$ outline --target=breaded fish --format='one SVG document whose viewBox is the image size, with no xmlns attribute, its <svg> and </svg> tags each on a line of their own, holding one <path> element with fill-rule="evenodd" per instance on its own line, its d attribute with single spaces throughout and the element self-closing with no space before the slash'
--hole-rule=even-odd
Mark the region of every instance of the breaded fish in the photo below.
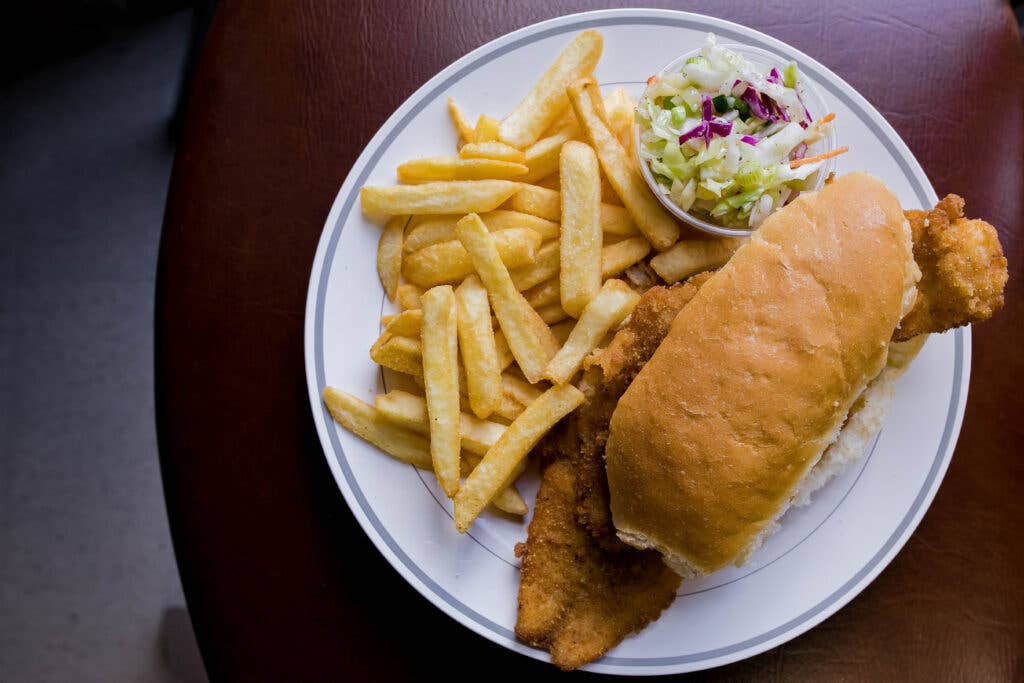
<svg viewBox="0 0 1024 683">
<path fill-rule="evenodd" d="M 526 540 L 515 549 L 522 562 L 516 634 L 526 642 L 550 650 L 553 663 L 563 669 L 574 669 L 603 655 L 629 634 L 641 630 L 671 604 L 681 579 L 652 551 L 639 551 L 617 540 L 612 529 L 603 457 L 608 425 L 617 400 L 666 335 L 674 317 L 710 274 L 702 274 L 681 285 L 650 288 L 606 349 L 591 359 L 582 387 L 589 397 L 585 404 L 544 438 L 537 448 L 545 471 Z"/>
<path fill-rule="evenodd" d="M 995 228 L 983 220 L 964 218 L 964 200 L 956 195 L 947 195 L 934 209 L 927 211 L 905 211 L 913 233 L 914 257 L 923 274 L 918 286 L 918 298 L 913 309 L 904 319 L 893 338 L 898 341 L 906 340 L 923 333 L 936 332 L 986 320 L 1002 307 L 1004 287 L 1008 279 L 1007 264 Z"/>
</svg>

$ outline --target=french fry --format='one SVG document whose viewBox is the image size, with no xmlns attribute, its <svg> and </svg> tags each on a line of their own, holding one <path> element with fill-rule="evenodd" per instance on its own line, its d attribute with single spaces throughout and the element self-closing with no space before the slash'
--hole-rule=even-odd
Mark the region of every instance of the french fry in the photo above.
<svg viewBox="0 0 1024 683">
<path fill-rule="evenodd" d="M 457 529 L 464 533 L 488 503 L 504 488 L 518 465 L 543 435 L 563 417 L 580 405 L 584 399 L 584 393 L 568 383 L 547 390 L 515 419 L 468 477 L 455 497 L 454 514 Z"/>
<path fill-rule="evenodd" d="M 517 401 L 510 395 L 503 393 L 498 406 L 491 417 L 496 416 L 510 423 L 518 417 L 526 407 Z"/>
<path fill-rule="evenodd" d="M 470 142 L 481 143 L 499 140 L 499 122 L 495 119 L 487 115 L 481 115 L 478 119 Z"/>
<path fill-rule="evenodd" d="M 377 254 L 377 271 L 382 286 L 389 300 L 394 303 L 401 269 L 404 230 L 409 216 L 394 216 L 387 222 L 379 240 Z"/>
<path fill-rule="evenodd" d="M 518 490 L 513 483 L 509 483 L 506 487 L 499 492 L 491 502 L 493 506 L 504 513 L 519 516 L 525 515 L 528 511 L 528 507 Z"/>
<path fill-rule="evenodd" d="M 459 348 L 466 377 L 467 392 L 472 411 L 478 418 L 485 418 L 493 412 L 500 400 L 501 390 L 501 377 L 494 334 L 491 324 L 490 309 L 487 292 L 475 274 L 467 277 L 455 291 L 458 310 L 458 328 Z"/>
<path fill-rule="evenodd" d="M 481 212 L 489 211 L 496 208 L 518 191 L 520 184 L 505 180 L 479 180 L 475 181 L 453 181 L 379 187 L 365 186 L 359 190 L 362 210 L 370 216 L 408 214 L 443 214 Z"/>
<path fill-rule="evenodd" d="M 508 203 L 511 209 L 553 221 L 561 220 L 561 197 L 558 191 L 536 185 L 523 184 L 520 191 L 513 195 Z M 602 231 L 609 234 L 628 236 L 639 234 L 637 227 L 628 211 L 623 207 L 602 203 L 600 207 L 600 219 Z"/>
<path fill-rule="evenodd" d="M 581 127 L 596 153 L 606 176 L 641 232 L 659 250 L 667 249 L 679 239 L 679 227 L 650 191 L 635 165 L 621 144 L 602 119 L 597 102 L 603 108 L 597 89 L 597 83 L 591 78 L 575 81 L 568 89 L 569 98 Z"/>
<path fill-rule="evenodd" d="M 552 136 L 566 129 L 575 126 L 578 131 L 578 125 L 571 107 L 569 105 L 542 134 L 541 138 Z"/>
<path fill-rule="evenodd" d="M 576 320 L 567 318 L 566 320 L 552 325 L 551 329 L 557 340 L 560 345 L 564 345 L 576 324 Z"/>
<path fill-rule="evenodd" d="M 449 97 L 447 101 L 448 112 L 463 144 L 470 141 L 473 135 L 473 126 L 469 120 L 456 104 L 453 98 Z"/>
<path fill-rule="evenodd" d="M 606 204 L 622 207 L 622 202 L 611 185 L 606 176 L 602 175 L 601 180 L 600 192 L 601 196 L 601 201 Z"/>
<path fill-rule="evenodd" d="M 519 377 L 511 371 L 507 371 L 501 374 L 500 380 L 503 393 L 511 398 L 525 407 L 530 404 L 542 394 L 542 390 L 534 386 L 523 378 Z"/>
<path fill-rule="evenodd" d="M 557 275 L 523 292 L 524 296 L 529 304 L 535 309 L 560 301 L 560 280 Z"/>
<path fill-rule="evenodd" d="M 518 148 L 524 148 L 536 141 L 548 126 L 554 122 L 567 107 L 566 89 L 570 83 L 592 73 L 601 55 L 603 44 L 603 37 L 595 31 L 583 31 L 565 48 L 552 65 L 515 109 L 501 123 L 498 131 L 500 140 Z"/>
<path fill-rule="evenodd" d="M 557 302 L 552 304 L 538 308 L 537 312 L 543 321 L 550 326 L 558 323 L 570 317 L 568 313 L 562 307 L 560 303 Z"/>
<path fill-rule="evenodd" d="M 560 225 L 555 221 L 547 220 L 530 214 L 508 210 L 499 209 L 479 215 L 481 219 L 492 233 L 503 230 L 514 228 L 526 228 L 536 231 L 545 241 L 559 237 L 560 232 Z"/>
<path fill-rule="evenodd" d="M 521 516 L 529 512 L 525 502 L 513 482 L 517 476 L 513 474 L 509 479 L 508 485 L 502 489 L 490 504 L 498 510 L 507 514 Z M 462 460 L 462 471 L 464 476 L 469 476 L 475 466 L 480 464 L 481 457 L 471 453 L 465 453 Z"/>
<path fill-rule="evenodd" d="M 425 288 L 444 283 L 458 282 L 473 272 L 473 264 L 468 253 L 458 240 L 434 244 L 407 255 L 403 261 L 403 277 L 414 284 Z M 509 267 L 527 266 L 535 261 L 541 246 L 541 235 L 527 228 L 512 228 L 493 233 L 493 241 L 504 264 Z"/>
<path fill-rule="evenodd" d="M 633 140 L 634 114 L 636 107 L 635 103 L 629 98 L 624 89 L 619 87 L 603 99 L 609 128 L 615 135 L 632 159 Z"/>
<path fill-rule="evenodd" d="M 399 307 L 402 311 L 422 308 L 421 299 L 423 290 L 417 286 L 406 283 L 398 285 L 396 296 Z"/>
<path fill-rule="evenodd" d="M 385 394 L 377 395 L 373 402 L 378 412 L 387 419 L 402 427 L 423 435 L 429 435 L 430 430 L 426 400 L 422 397 L 400 390 L 393 390 Z M 459 425 L 462 447 L 468 452 L 483 455 L 497 440 L 505 430 L 506 426 L 493 422 L 477 418 L 470 414 L 460 412 Z"/>
<path fill-rule="evenodd" d="M 325 387 L 322 398 L 334 420 L 350 432 L 370 443 L 394 458 L 422 469 L 431 469 L 431 459 L 428 441 L 423 436 L 397 426 L 385 418 L 372 406 L 347 393 L 339 391 L 331 387 Z"/>
<path fill-rule="evenodd" d="M 380 322 L 382 329 L 391 323 L 397 316 L 394 314 L 385 314 L 380 317 Z"/>
<path fill-rule="evenodd" d="M 558 191 L 536 185 L 524 184 L 516 194 L 512 196 L 508 203 L 509 207 L 513 210 L 537 216 L 552 221 L 559 221 L 561 217 L 561 199 Z"/>
<path fill-rule="evenodd" d="M 536 231 L 544 241 L 558 237 L 560 232 L 560 225 L 556 222 L 544 219 L 530 214 L 508 210 L 499 209 L 479 215 L 492 233 L 513 228 L 526 228 Z M 406 232 L 403 251 L 409 253 L 437 243 L 458 239 L 455 235 L 455 225 L 461 216 L 433 216 L 421 221 Z"/>
<path fill-rule="evenodd" d="M 496 352 L 498 361 L 499 370 L 504 371 L 515 360 L 513 356 L 503 333 L 500 329 L 494 331 Z"/>
<path fill-rule="evenodd" d="M 549 364 L 545 374 L 546 378 L 556 384 L 562 384 L 570 380 L 580 367 L 585 357 L 595 349 L 608 332 L 623 321 L 632 311 L 641 297 L 623 281 L 611 278 L 605 282 L 600 291 L 588 304 L 584 309 L 569 337 L 558 353 Z"/>
<path fill-rule="evenodd" d="M 525 149 L 523 162 L 528 168 L 527 174 L 521 179 L 525 182 L 534 183 L 547 176 L 558 171 L 560 150 L 566 142 L 581 139 L 581 132 L 578 126 L 574 123 L 572 125 L 552 135 L 538 140 Z"/>
<path fill-rule="evenodd" d="M 707 270 L 717 268 L 726 263 L 745 240 L 734 238 L 726 238 L 719 240 L 689 240 L 681 241 L 668 250 L 652 258 L 649 264 L 661 278 L 670 284 L 680 281 L 696 273 Z"/>
<path fill-rule="evenodd" d="M 423 376 L 422 355 L 422 346 L 419 339 L 401 336 L 390 335 L 385 332 L 370 349 L 370 357 L 375 363 L 395 371 L 417 377 Z"/>
<path fill-rule="evenodd" d="M 485 158 L 465 158 L 461 157 L 433 157 L 411 160 L 398 166 L 396 172 L 400 182 L 412 184 L 442 181 L 461 181 L 492 179 L 515 180 L 525 176 L 528 170 L 524 164 Z"/>
<path fill-rule="evenodd" d="M 544 244 L 537 250 L 535 259 L 532 263 L 510 270 L 511 279 L 517 290 L 524 291 L 558 274 L 560 266 L 559 242 L 553 241 Z"/>
<path fill-rule="evenodd" d="M 455 239 L 454 226 L 458 219 L 458 216 L 435 216 L 423 221 L 408 230 L 405 238 L 403 248 L 406 253 L 411 253 L 432 245 Z"/>
<path fill-rule="evenodd" d="M 457 327 L 457 308 L 454 290 L 449 286 L 445 285 L 432 288 L 423 294 L 422 357 L 425 395 L 430 427 L 430 451 L 434 470 L 446 495 L 454 497 L 459 488 L 461 439 L 459 430 L 460 422 Z"/>
<path fill-rule="evenodd" d="M 561 185 L 560 283 L 561 306 L 571 317 L 579 317 L 585 307 L 601 287 L 601 263 L 602 233 L 600 223 L 600 175 L 597 158 L 592 148 L 586 143 L 571 141 L 562 146 L 560 171 Z"/>
<path fill-rule="evenodd" d="M 499 141 L 489 141 L 487 142 L 473 142 L 462 146 L 458 153 L 461 158 L 472 158 L 489 159 L 524 164 L 526 156 L 524 152 Z"/>
<path fill-rule="evenodd" d="M 527 378 L 533 381 L 539 379 L 548 362 L 557 350 L 557 345 L 548 327 L 526 301 L 514 285 L 507 269 L 500 257 L 493 237 L 477 214 L 470 214 L 458 222 L 456 229 L 457 235 L 471 257 L 475 270 L 488 292 L 492 307 L 511 350 Z"/>
<path fill-rule="evenodd" d="M 556 170 L 556 172 L 546 176 L 536 183 L 538 186 L 553 190 L 560 192 L 561 190 L 561 179 L 559 174 Z"/>
<path fill-rule="evenodd" d="M 413 310 L 406 310 L 399 314 L 391 317 L 384 327 L 383 334 L 416 338 L 420 336 L 422 324 L 422 309 L 415 309 Z"/>
<path fill-rule="evenodd" d="M 519 516 L 525 515 L 528 510 L 527 505 L 513 483 L 516 476 L 515 472 L 510 478 L 507 486 L 499 492 L 491 502 L 492 506 L 502 512 Z M 463 470 L 465 477 L 469 475 L 481 459 L 473 454 L 467 454 L 463 461 Z"/>
<path fill-rule="evenodd" d="M 651 244 L 643 237 L 638 236 L 624 239 L 615 243 L 604 246 L 601 255 L 601 279 L 606 279 L 616 276 L 627 268 L 643 259 L 651 251 Z"/>
</svg>

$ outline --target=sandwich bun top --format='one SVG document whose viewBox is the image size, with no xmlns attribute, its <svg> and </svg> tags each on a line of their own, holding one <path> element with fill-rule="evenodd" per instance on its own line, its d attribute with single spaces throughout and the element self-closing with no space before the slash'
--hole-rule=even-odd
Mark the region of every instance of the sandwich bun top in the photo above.
<svg viewBox="0 0 1024 683">
<path fill-rule="evenodd" d="M 853 403 L 885 365 L 889 341 L 902 316 L 913 305 L 919 272 L 913 258 L 910 232 L 897 199 L 879 180 L 859 172 L 836 179 L 817 193 L 803 195 L 770 218 L 715 276 L 711 277 L 676 318 L 665 340 L 619 401 L 611 421 L 606 460 L 613 518 L 619 536 L 629 544 L 659 549 L 674 568 L 684 574 L 707 574 L 736 561 L 788 506 L 800 482 L 835 439 Z"/>
</svg>

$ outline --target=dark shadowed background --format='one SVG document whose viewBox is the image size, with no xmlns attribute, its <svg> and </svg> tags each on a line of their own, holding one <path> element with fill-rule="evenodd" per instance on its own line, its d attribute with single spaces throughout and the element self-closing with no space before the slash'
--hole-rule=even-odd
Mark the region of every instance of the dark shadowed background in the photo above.
<svg viewBox="0 0 1024 683">
<path fill-rule="evenodd" d="M 0 9 L 0 681 L 204 681 L 168 531 L 154 425 L 153 337 L 154 291 L 158 246 L 181 113 L 187 105 L 190 75 L 216 2 L 101 0 L 7 0 Z M 1012 103 L 1006 116 L 1020 116 L 1020 103 Z M 1013 3 L 1020 19 L 1024 5 Z"/>
</svg>

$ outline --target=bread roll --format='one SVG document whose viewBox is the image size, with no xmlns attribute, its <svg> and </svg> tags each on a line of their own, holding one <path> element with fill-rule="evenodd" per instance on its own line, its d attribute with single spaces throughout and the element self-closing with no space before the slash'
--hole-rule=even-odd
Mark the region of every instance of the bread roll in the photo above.
<svg viewBox="0 0 1024 683">
<path fill-rule="evenodd" d="M 612 513 L 618 535 L 629 544 L 661 550 L 669 565 L 685 576 L 707 574 L 737 561 L 758 544 L 792 502 L 801 484 L 839 432 L 858 397 L 886 364 L 889 342 L 900 319 L 913 304 L 919 272 L 913 258 L 910 231 L 896 197 L 878 180 L 859 172 L 842 177 L 816 193 L 805 194 L 769 218 L 723 269 L 711 278 L 675 320 L 668 336 L 622 397 L 612 417 L 606 455 Z"/>
</svg>

